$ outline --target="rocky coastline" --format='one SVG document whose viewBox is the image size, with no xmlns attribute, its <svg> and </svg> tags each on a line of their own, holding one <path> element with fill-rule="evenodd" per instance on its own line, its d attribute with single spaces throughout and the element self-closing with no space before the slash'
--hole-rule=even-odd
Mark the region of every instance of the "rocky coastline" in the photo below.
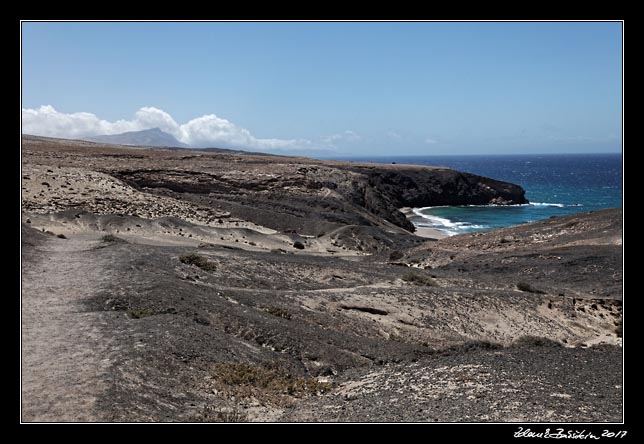
<svg viewBox="0 0 644 444">
<path fill-rule="evenodd" d="M 622 210 L 612 209 L 555 218 L 494 231 L 443 238 L 435 233 L 415 231 L 408 208 L 441 205 L 526 203 L 524 190 L 517 185 L 443 168 L 339 162 L 238 152 L 134 148 L 100 143 L 23 136 L 21 181 L 22 337 L 22 421 L 234 422 L 259 421 L 278 422 L 486 422 L 619 422 L 623 419 L 622 334 Z"/>
</svg>

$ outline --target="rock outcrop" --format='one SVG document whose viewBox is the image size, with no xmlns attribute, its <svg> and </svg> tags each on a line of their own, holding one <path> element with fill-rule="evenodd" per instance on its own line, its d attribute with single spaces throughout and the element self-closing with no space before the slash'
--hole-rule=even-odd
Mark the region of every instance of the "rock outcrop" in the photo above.
<svg viewBox="0 0 644 444">
<path fill-rule="evenodd" d="M 365 189 L 363 206 L 370 211 L 391 222 L 413 232 L 410 222 L 399 212 L 392 210 L 403 207 L 420 207 L 449 205 L 524 204 L 529 202 L 525 199 L 525 191 L 517 185 L 446 168 L 439 168 L 398 165 L 394 166 L 362 167 L 349 167 L 355 171 L 364 172 L 368 185 Z"/>
<path fill-rule="evenodd" d="M 446 168 L 410 165 L 392 165 L 331 161 L 250 153 L 183 150 L 129 149 L 86 142 L 23 136 L 23 149 L 38 151 L 44 156 L 46 151 L 69 152 L 65 167 L 85 167 L 89 159 L 94 170 L 111 176 L 128 186 L 156 195 L 191 201 L 196 205 L 195 213 L 227 212 L 233 217 L 281 231 L 296 231 L 303 234 L 316 235 L 348 225 L 364 225 L 396 230 L 400 228 L 414 232 L 414 227 L 398 209 L 402 207 L 417 207 L 441 205 L 500 204 L 521 204 L 527 202 L 520 186 Z M 54 210 L 67 209 L 63 206 Z"/>
</svg>

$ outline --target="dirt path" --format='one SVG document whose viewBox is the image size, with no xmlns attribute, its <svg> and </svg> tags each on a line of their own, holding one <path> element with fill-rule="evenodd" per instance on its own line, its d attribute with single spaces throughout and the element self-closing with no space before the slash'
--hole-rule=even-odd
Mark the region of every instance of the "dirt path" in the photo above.
<svg viewBox="0 0 644 444">
<path fill-rule="evenodd" d="M 104 320 L 101 312 L 87 312 L 80 302 L 94 293 L 108 276 L 95 258 L 89 242 L 77 239 L 60 239 L 51 237 L 36 246 L 23 244 L 21 323 L 22 354 L 21 359 L 21 421 L 99 421 L 103 418 L 94 410 L 95 398 L 106 389 L 104 375 L 110 364 L 114 341 L 105 338 L 99 329 Z"/>
</svg>

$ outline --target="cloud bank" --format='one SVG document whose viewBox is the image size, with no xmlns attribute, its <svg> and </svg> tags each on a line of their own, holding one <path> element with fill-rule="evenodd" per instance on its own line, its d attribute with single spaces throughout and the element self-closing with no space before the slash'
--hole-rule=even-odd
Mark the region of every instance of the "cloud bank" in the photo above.
<svg viewBox="0 0 644 444">
<path fill-rule="evenodd" d="M 281 139 L 263 139 L 254 137 L 250 131 L 213 114 L 204 115 L 179 125 L 169 113 L 154 107 L 142 107 L 135 114 L 133 120 L 119 120 L 112 122 L 98 118 L 96 115 L 87 112 L 63 113 L 56 110 L 53 106 L 46 105 L 35 109 L 22 109 L 22 130 L 24 134 L 64 138 L 73 138 L 80 139 L 100 135 L 109 135 L 132 131 L 138 131 L 153 128 L 158 128 L 172 135 L 181 142 L 196 147 L 228 147 L 264 150 L 305 148 L 311 144 L 309 140 Z"/>
<path fill-rule="evenodd" d="M 331 135 L 324 138 L 323 141 L 324 145 L 335 147 L 339 143 L 349 142 L 350 143 L 358 141 L 362 139 L 360 135 L 355 132 L 351 130 L 345 130 L 344 132 Z"/>
</svg>

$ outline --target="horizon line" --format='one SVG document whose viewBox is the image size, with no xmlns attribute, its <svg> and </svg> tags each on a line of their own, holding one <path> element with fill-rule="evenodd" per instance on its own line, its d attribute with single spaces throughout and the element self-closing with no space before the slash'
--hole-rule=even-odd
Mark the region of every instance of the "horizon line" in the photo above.
<svg viewBox="0 0 644 444">
<path fill-rule="evenodd" d="M 623 156 L 623 150 L 612 152 L 608 151 L 604 152 L 555 152 L 505 153 L 489 153 L 437 154 L 402 154 L 398 155 L 376 154 L 372 155 L 344 153 L 333 155 L 314 156 L 316 152 L 333 150 L 315 149 L 311 149 L 312 158 L 321 158 L 322 160 L 344 158 L 359 158 L 363 159 L 376 158 L 392 158 L 396 157 L 401 158 L 426 157 L 456 157 L 479 156 L 523 156 L 546 155 L 554 156 L 571 155 L 614 155 L 618 154 Z M 61 140 L 79 141 L 105 145 L 121 146 L 125 148 L 142 147 L 153 149 L 166 149 L 170 148 L 175 149 L 196 150 L 219 149 L 235 151 L 242 151 L 252 153 L 268 154 L 279 155 L 289 157 L 309 157 L 303 154 L 290 154 L 287 149 L 266 150 L 258 151 L 253 151 L 249 148 L 245 147 L 225 148 L 214 146 L 201 147 L 191 146 L 162 146 L 132 145 L 95 141 L 83 138 L 70 138 L 46 136 L 25 133 L 21 132 L 21 137 L 26 136 L 47 138 Z M 306 149 L 293 148 L 293 152 L 300 153 L 306 151 Z M 274 152 L 279 150 L 279 154 Z"/>
</svg>

